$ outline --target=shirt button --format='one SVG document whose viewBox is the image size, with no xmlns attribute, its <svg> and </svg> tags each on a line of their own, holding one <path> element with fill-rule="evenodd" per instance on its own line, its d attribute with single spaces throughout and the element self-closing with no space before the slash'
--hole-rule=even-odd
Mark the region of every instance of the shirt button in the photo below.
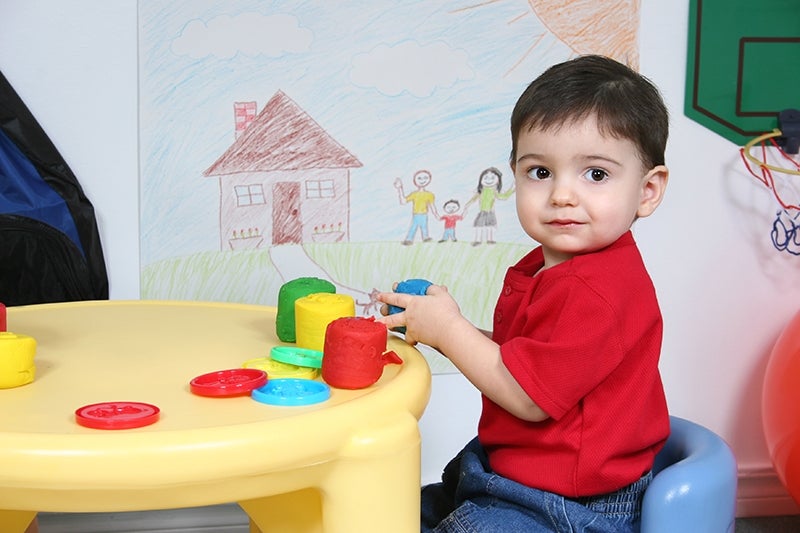
<svg viewBox="0 0 800 533">
<path fill-rule="evenodd" d="M 509 296 L 510 295 L 512 291 L 510 287 L 511 286 L 506 285 L 503 290 L 503 294 L 507 296 Z"/>
<path fill-rule="evenodd" d="M 498 323 L 502 322 L 503 315 L 502 312 L 497 312 L 495 315 L 495 322 Z"/>
</svg>

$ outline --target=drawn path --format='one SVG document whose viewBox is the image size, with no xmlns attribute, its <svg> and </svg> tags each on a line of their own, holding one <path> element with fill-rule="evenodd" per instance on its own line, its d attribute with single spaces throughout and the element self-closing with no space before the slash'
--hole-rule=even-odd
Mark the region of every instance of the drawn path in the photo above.
<svg viewBox="0 0 800 533">
<path fill-rule="evenodd" d="M 306 253 L 302 245 L 285 244 L 270 247 L 269 252 L 271 260 L 284 283 L 302 277 L 313 277 L 330 281 L 336 288 L 337 293 L 351 296 L 356 304 L 356 316 L 377 316 L 379 306 L 373 299 L 370 293 L 344 285 L 335 279 L 310 257 Z"/>
</svg>

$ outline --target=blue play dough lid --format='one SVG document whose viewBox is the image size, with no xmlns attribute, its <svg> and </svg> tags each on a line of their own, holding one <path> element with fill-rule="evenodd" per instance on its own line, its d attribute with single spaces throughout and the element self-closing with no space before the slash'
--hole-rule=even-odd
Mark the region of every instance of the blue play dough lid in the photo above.
<svg viewBox="0 0 800 533">
<path fill-rule="evenodd" d="M 255 400 L 267 404 L 281 406 L 303 406 L 323 402 L 330 398 L 331 392 L 330 387 L 325 383 L 313 380 L 296 378 L 280 378 L 271 380 L 265 385 L 252 391 L 250 396 Z"/>
</svg>

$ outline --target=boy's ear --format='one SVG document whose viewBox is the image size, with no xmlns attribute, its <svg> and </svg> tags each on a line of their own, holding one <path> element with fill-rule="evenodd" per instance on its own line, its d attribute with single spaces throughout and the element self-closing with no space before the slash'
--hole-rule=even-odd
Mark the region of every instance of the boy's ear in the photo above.
<svg viewBox="0 0 800 533">
<path fill-rule="evenodd" d="M 658 165 L 649 171 L 643 179 L 640 203 L 637 213 L 637 217 L 643 218 L 652 214 L 660 204 L 663 198 L 669 177 L 669 172 L 666 166 L 662 165 Z"/>
</svg>

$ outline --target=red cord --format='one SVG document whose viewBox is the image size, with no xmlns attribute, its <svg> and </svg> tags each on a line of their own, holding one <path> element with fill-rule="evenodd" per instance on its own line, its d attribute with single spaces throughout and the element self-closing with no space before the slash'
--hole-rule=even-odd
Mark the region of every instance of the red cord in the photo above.
<svg viewBox="0 0 800 533">
<path fill-rule="evenodd" d="M 760 176 L 753 171 L 748 160 L 744 152 L 744 148 L 740 148 L 740 155 L 749 173 L 772 191 L 774 197 L 783 208 L 787 210 L 800 210 L 800 205 L 790 204 L 784 202 L 775 188 L 772 172 L 765 166 L 759 165 L 761 172 Z M 800 171 L 800 164 L 793 159 L 779 147 L 773 138 L 768 139 L 782 156 L 789 161 Z M 767 154 L 765 142 L 761 141 L 762 155 L 762 161 L 766 162 Z"/>
</svg>

